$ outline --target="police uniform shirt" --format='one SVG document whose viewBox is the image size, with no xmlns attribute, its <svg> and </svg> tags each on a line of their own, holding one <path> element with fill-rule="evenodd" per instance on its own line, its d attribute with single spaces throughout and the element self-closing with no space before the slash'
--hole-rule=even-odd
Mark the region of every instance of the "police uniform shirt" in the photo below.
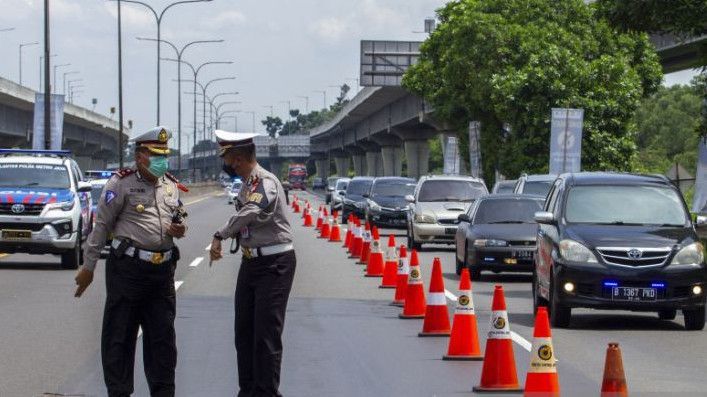
<svg viewBox="0 0 707 397">
<path fill-rule="evenodd" d="M 107 182 L 99 201 L 93 231 L 86 242 L 84 252 L 84 267 L 90 270 L 94 270 L 101 251 L 105 244 L 107 236 L 112 232 L 116 239 L 130 239 L 135 247 L 153 251 L 167 251 L 173 247 L 173 238 L 166 233 L 172 221 L 173 215 L 181 204 L 179 200 L 179 191 L 175 182 L 164 176 L 153 183 L 141 177 L 138 172 L 134 172 L 129 175 L 122 177 L 115 175 Z"/>
<path fill-rule="evenodd" d="M 250 248 L 257 248 L 293 242 L 292 230 L 285 214 L 286 207 L 284 191 L 276 176 L 259 166 L 261 165 L 256 165 L 240 192 L 237 198 L 240 208 L 218 232 L 224 238 L 233 238 L 240 232 L 240 242 L 243 247 Z"/>
</svg>

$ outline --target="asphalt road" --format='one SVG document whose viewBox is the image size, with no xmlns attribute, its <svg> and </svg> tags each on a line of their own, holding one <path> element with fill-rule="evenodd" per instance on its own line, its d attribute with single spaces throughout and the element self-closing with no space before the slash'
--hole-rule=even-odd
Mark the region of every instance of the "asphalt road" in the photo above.
<svg viewBox="0 0 707 397">
<path fill-rule="evenodd" d="M 340 245 L 317 239 L 312 228 L 303 228 L 298 214 L 291 214 L 298 260 L 298 267 L 287 316 L 281 392 L 287 396 L 467 396 L 480 379 L 482 362 L 442 362 L 448 338 L 418 338 L 422 320 L 398 320 L 399 309 L 388 305 L 394 292 L 377 288 L 380 279 L 363 278 L 363 269 L 346 256 Z M 81 299 L 73 298 L 73 271 L 59 270 L 57 256 L 9 255 L 0 259 L 0 397 L 31 396 L 53 393 L 105 396 L 99 350 L 102 311 L 105 295 L 102 260 L 93 284 Z M 621 344 L 628 385 L 632 395 L 706 395 L 707 333 L 683 331 L 681 316 L 674 321 L 659 321 L 656 315 L 622 312 L 573 311 L 573 329 L 552 331 L 563 395 L 596 396 L 600 389 L 606 344 L 615 340 Z M 233 341 L 233 292 L 241 255 L 229 256 L 209 268 L 206 249 L 216 225 L 222 224 L 232 210 L 223 196 L 205 199 L 189 205 L 189 235 L 180 242 L 183 257 L 176 274 L 178 288 L 177 331 L 178 347 L 177 388 L 179 396 L 234 396 L 237 382 Z M 529 276 L 525 275 L 486 275 L 472 286 L 483 348 L 494 284 L 503 284 L 514 338 L 514 349 L 519 378 L 522 385 L 528 365 L 533 322 Z M 454 254 L 452 246 L 425 247 L 420 256 L 425 283 L 428 287 L 433 257 L 442 259 L 446 289 L 456 294 L 458 278 L 454 273 Z M 137 396 L 148 395 L 139 353 L 135 374 Z M 404 231 L 382 230 L 382 235 L 398 234 L 398 243 L 404 242 Z M 309 194 L 301 194 L 315 202 L 322 201 Z"/>
</svg>

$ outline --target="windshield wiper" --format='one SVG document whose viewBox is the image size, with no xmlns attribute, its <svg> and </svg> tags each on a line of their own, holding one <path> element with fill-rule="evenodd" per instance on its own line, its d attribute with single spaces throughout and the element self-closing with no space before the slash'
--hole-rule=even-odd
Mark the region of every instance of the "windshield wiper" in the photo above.
<svg viewBox="0 0 707 397">
<path fill-rule="evenodd" d="M 506 220 L 505 221 L 501 221 L 489 222 L 489 224 L 519 224 L 528 223 L 523 221 Z"/>
<path fill-rule="evenodd" d="M 646 226 L 646 224 L 642 223 L 635 223 L 620 221 L 613 221 L 611 222 L 598 222 L 594 224 L 599 225 L 608 225 L 627 226 Z"/>
<path fill-rule="evenodd" d="M 36 186 L 40 184 L 37 182 L 32 182 L 19 186 L 21 187 L 25 187 Z"/>
</svg>

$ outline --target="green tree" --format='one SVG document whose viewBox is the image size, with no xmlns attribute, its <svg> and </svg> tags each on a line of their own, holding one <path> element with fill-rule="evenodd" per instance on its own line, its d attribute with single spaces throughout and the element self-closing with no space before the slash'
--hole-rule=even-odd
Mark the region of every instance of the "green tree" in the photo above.
<svg viewBox="0 0 707 397">
<path fill-rule="evenodd" d="M 483 174 L 492 176 L 497 165 L 504 175 L 512 177 L 522 172 L 548 172 L 550 113 L 552 107 L 575 107 L 585 109 L 583 145 L 583 169 L 629 169 L 635 152 L 633 115 L 642 98 L 655 91 L 663 75 L 655 52 L 645 33 L 619 33 L 605 21 L 595 17 L 593 9 L 580 0 L 455 0 L 438 10 L 439 25 L 422 47 L 420 61 L 404 75 L 403 85 L 431 102 L 435 111 L 435 117 L 460 131 L 465 131 L 470 120 L 482 121 Z M 460 134 L 460 148 L 467 148 L 467 133 Z"/>
<path fill-rule="evenodd" d="M 624 31 L 636 31 L 670 33 L 682 39 L 689 37 L 707 34 L 707 1 L 701 0 L 597 0 L 595 6 L 600 16 L 606 18 L 615 26 Z"/>
<path fill-rule="evenodd" d="M 282 128 L 283 124 L 282 120 L 278 117 L 266 116 L 268 117 L 260 122 L 265 126 L 266 130 L 271 137 L 275 137 L 280 130 Z"/>
</svg>

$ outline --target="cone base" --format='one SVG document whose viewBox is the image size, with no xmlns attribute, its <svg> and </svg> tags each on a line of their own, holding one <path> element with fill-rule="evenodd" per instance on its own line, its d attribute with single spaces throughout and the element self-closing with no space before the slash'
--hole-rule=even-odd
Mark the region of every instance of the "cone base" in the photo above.
<svg viewBox="0 0 707 397">
<path fill-rule="evenodd" d="M 483 355 L 444 355 L 442 360 L 449 361 L 483 361 L 484 357 Z"/>
<path fill-rule="evenodd" d="M 401 319 L 424 319 L 425 315 L 424 314 L 416 315 L 411 315 L 399 314 L 398 318 L 399 317 Z"/>
<path fill-rule="evenodd" d="M 395 286 L 387 286 L 382 285 L 378 286 L 378 288 L 383 289 L 394 289 L 397 287 Z"/>
<path fill-rule="evenodd" d="M 418 333 L 418 337 L 447 337 L 451 335 L 451 331 L 443 331 L 441 332 L 422 332 Z"/>
<path fill-rule="evenodd" d="M 471 389 L 475 392 L 482 393 L 521 393 L 525 390 L 522 388 L 488 388 L 479 386 L 475 386 Z"/>
<path fill-rule="evenodd" d="M 381 273 L 380 275 L 376 274 L 365 274 L 364 277 L 373 278 L 380 278 L 384 276 Z"/>
<path fill-rule="evenodd" d="M 402 307 L 404 306 L 404 302 L 398 302 L 394 301 L 389 304 L 391 306 Z"/>
</svg>

